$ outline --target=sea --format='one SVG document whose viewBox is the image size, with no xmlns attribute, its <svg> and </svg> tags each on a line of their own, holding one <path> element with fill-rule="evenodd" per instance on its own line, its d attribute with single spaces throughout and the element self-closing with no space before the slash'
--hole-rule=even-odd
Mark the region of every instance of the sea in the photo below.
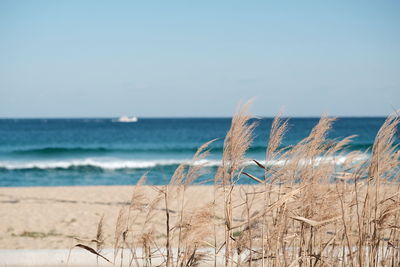
<svg viewBox="0 0 400 267">
<path fill-rule="evenodd" d="M 169 183 L 172 175 L 180 163 L 194 164 L 206 163 L 205 171 L 196 183 L 201 184 L 212 184 L 212 178 L 221 162 L 224 138 L 230 126 L 231 118 L 140 118 L 137 122 L 123 123 L 111 118 L 73 118 L 69 119 L 0 119 L 0 187 L 38 186 L 113 185 L 134 185 L 143 174 L 147 176 L 147 184 L 160 185 Z M 337 119 L 328 135 L 330 139 L 338 139 L 353 135 L 358 135 L 340 156 L 345 158 L 348 152 L 359 151 L 368 156 L 377 133 L 386 118 L 380 117 L 353 118 L 344 117 Z M 264 161 L 266 147 L 273 118 L 260 118 L 255 120 L 258 125 L 255 129 L 253 142 L 246 155 L 249 160 Z M 283 139 L 283 146 L 293 145 L 306 137 L 318 122 L 319 118 L 290 118 L 288 131 Z M 205 161 L 192 163 L 191 159 L 199 146 L 212 139 L 218 139 L 210 145 L 211 152 Z M 254 164 L 248 164 L 245 170 L 251 174 L 262 176 L 264 172 Z M 239 183 L 253 183 L 247 176 L 241 176 Z"/>
</svg>

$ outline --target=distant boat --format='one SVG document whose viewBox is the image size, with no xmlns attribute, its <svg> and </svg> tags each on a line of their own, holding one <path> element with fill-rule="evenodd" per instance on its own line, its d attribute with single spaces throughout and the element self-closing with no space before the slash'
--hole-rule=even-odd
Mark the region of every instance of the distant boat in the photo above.
<svg viewBox="0 0 400 267">
<path fill-rule="evenodd" d="M 124 123 L 131 122 L 137 122 L 138 120 L 138 118 L 136 117 L 120 116 L 122 117 L 118 118 L 117 122 L 126 122 Z"/>
</svg>

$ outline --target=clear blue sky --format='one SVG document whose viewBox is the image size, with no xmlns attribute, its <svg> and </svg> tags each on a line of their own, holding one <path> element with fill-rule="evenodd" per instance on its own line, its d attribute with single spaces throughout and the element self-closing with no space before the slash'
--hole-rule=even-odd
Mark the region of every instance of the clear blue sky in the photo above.
<svg viewBox="0 0 400 267">
<path fill-rule="evenodd" d="M 106 117 L 124 115 L 177 117 L 200 116 L 230 116 L 240 100 L 256 97 L 252 110 L 257 115 L 274 116 L 283 106 L 288 116 L 318 116 L 325 112 L 332 115 L 363 116 L 386 115 L 392 111 L 392 106 L 400 109 L 400 1 L 336 1 L 203 1 L 116 1 L 0 1 L 0 117 Z"/>
</svg>

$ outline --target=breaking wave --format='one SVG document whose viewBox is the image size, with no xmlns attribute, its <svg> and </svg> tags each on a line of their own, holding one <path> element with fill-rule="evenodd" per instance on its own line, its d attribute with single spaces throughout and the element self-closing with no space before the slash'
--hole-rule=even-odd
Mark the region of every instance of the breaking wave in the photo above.
<svg viewBox="0 0 400 267">
<path fill-rule="evenodd" d="M 158 167 L 172 167 L 180 164 L 191 165 L 203 165 L 207 167 L 217 167 L 221 165 L 221 160 L 202 160 L 196 161 L 175 159 L 145 160 L 112 159 L 102 159 L 86 158 L 84 159 L 58 160 L 46 160 L 24 161 L 0 161 L 0 169 L 15 170 L 44 169 L 72 169 L 89 167 L 107 170 L 132 169 L 148 169 Z M 323 163 L 333 163 L 337 165 L 343 164 L 344 162 L 350 158 L 344 155 L 339 156 L 323 157 L 316 158 L 313 160 L 300 160 L 300 164 L 313 164 L 317 165 Z M 266 165 L 273 166 L 282 166 L 291 160 L 273 160 L 268 162 Z M 352 159 L 353 160 L 364 160 L 368 159 L 368 154 L 360 154 Z M 245 162 L 245 165 L 255 165 L 254 161 L 250 160 Z M 267 162 L 260 160 L 261 164 L 265 164 Z"/>
</svg>

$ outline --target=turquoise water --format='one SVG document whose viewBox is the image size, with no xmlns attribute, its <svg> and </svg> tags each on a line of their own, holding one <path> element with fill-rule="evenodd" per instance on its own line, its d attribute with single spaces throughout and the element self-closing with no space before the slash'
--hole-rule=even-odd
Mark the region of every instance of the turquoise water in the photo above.
<svg viewBox="0 0 400 267">
<path fill-rule="evenodd" d="M 73 185 L 119 185 L 134 184 L 143 174 L 148 172 L 148 184 L 166 184 L 179 163 L 189 161 L 200 145 L 212 139 L 220 138 L 211 145 L 212 152 L 209 158 L 208 174 L 202 177 L 203 181 L 211 177 L 219 164 L 222 153 L 223 139 L 230 126 L 230 118 L 160 119 L 140 119 L 135 123 L 120 123 L 107 118 L 94 119 L 0 119 L 0 186 L 50 186 Z M 365 151 L 371 148 L 376 134 L 386 118 L 340 118 L 334 123 L 334 127 L 328 138 L 338 138 L 358 134 L 348 151 L 358 150 Z M 318 118 L 292 118 L 289 122 L 289 130 L 284 139 L 284 146 L 296 143 L 308 135 L 313 126 L 318 122 Z M 264 160 L 265 150 L 272 118 L 258 119 L 259 126 L 255 130 L 255 139 L 247 155 L 251 159 Z M 261 171 L 256 167 L 250 166 L 248 171 L 257 174 Z M 252 182 L 243 176 L 242 183 Z"/>
</svg>

